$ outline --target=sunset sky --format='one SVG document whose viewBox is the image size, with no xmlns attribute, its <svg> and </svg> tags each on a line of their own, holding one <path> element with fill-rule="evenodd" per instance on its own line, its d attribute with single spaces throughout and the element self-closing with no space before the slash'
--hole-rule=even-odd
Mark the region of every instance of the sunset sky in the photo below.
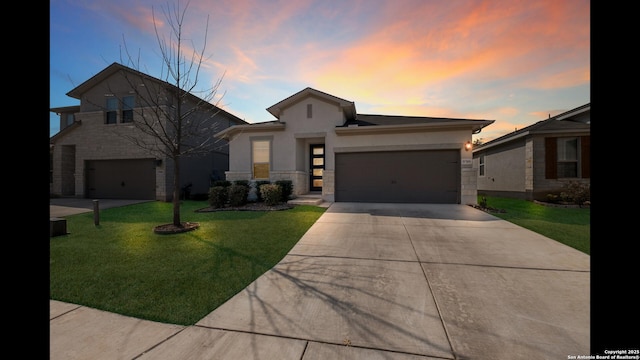
<svg viewBox="0 0 640 360">
<path fill-rule="evenodd" d="M 305 88 L 310 87 L 355 102 L 357 113 L 496 120 L 472 138 L 484 142 L 590 102 L 590 0 L 483 1 L 462 0 L 190 0 L 183 28 L 186 51 L 202 50 L 208 15 L 209 28 L 199 89 L 205 90 L 223 78 L 217 93 L 222 96 L 220 105 L 229 112 L 251 123 L 275 120 L 265 109 Z M 139 65 L 140 70 L 155 77 L 161 77 L 161 57 L 153 23 L 153 12 L 161 37 L 170 35 L 164 11 L 179 2 L 144 0 L 87 1 L 83 0 L 50 0 L 50 107 L 79 105 L 79 100 L 68 97 L 67 93 L 114 62 L 129 66 L 126 49 Z M 58 116 L 50 113 L 50 137 L 59 131 Z"/>
</svg>

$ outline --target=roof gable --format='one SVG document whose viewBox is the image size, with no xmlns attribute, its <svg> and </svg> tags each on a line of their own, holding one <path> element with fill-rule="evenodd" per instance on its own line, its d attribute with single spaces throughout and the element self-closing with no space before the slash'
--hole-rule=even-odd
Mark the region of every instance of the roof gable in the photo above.
<svg viewBox="0 0 640 360">
<path fill-rule="evenodd" d="M 355 103 L 314 89 L 309 87 L 306 88 L 271 106 L 266 110 L 268 111 L 277 118 L 280 119 L 280 116 L 283 110 L 294 105 L 309 96 L 313 96 L 322 100 L 336 104 L 343 109 L 344 112 L 347 119 L 353 119 L 356 115 Z"/>
<path fill-rule="evenodd" d="M 115 62 L 110 65 L 95 75 L 67 93 L 66 95 L 77 99 L 81 99 L 83 94 L 85 93 L 95 86 L 105 81 L 110 77 L 120 71 L 126 72 L 138 76 L 145 81 L 151 81 L 176 93 L 180 93 L 185 90 L 179 88 L 167 82 L 118 63 Z M 188 92 L 186 94 L 189 99 L 195 103 L 204 104 L 222 112 L 229 118 L 235 122 L 241 124 L 247 124 L 247 122 L 209 102 L 202 99 Z"/>
<path fill-rule="evenodd" d="M 547 119 L 539 121 L 535 123 L 515 131 L 492 140 L 486 143 L 474 146 L 474 151 L 484 149 L 515 140 L 527 136 L 535 134 L 555 133 L 582 131 L 590 132 L 590 103 L 581 106 Z"/>
</svg>

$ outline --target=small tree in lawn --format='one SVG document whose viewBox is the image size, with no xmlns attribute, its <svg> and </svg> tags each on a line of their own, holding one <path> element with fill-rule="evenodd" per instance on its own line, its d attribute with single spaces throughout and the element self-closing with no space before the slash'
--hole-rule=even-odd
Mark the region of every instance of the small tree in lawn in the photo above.
<svg viewBox="0 0 640 360">
<path fill-rule="evenodd" d="M 204 28 L 204 44 L 198 53 L 192 45 L 188 59 L 185 55 L 185 45 L 183 41 L 183 28 L 187 5 L 182 10 L 179 5 L 167 6 L 162 11 L 169 29 L 168 37 L 160 34 L 155 12 L 152 6 L 154 28 L 162 59 L 162 67 L 160 79 L 171 86 L 159 89 L 156 81 L 140 72 L 139 60 L 133 58 L 124 43 L 126 61 L 137 73 L 125 73 L 125 77 L 136 95 L 136 100 L 142 102 L 135 106 L 136 115 L 130 121 L 143 135 L 127 133 L 120 134 L 138 146 L 158 155 L 171 159 L 173 163 L 173 226 L 178 230 L 183 229 L 188 223 L 181 221 L 180 208 L 180 161 L 183 156 L 195 156 L 209 153 L 218 145 L 213 136 L 218 128 L 214 118 L 220 110 L 218 106 L 221 96 L 214 102 L 222 77 L 209 88 L 197 92 L 200 96 L 194 96 L 201 76 L 200 72 L 204 59 L 208 28 L 208 15 Z"/>
</svg>

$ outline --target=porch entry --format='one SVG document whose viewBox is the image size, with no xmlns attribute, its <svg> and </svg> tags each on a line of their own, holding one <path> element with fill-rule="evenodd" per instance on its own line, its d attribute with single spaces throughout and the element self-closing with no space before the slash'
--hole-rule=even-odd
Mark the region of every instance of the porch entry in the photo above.
<svg viewBox="0 0 640 360">
<path fill-rule="evenodd" d="M 323 173 L 325 161 L 325 144 L 311 144 L 310 147 L 310 168 L 309 172 L 310 176 L 309 183 L 310 184 L 309 191 L 322 191 L 323 179 Z"/>
</svg>

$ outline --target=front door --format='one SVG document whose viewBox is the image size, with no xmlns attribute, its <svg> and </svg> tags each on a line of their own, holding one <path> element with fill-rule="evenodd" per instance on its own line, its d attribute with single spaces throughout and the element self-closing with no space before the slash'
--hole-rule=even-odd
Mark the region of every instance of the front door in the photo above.
<svg viewBox="0 0 640 360">
<path fill-rule="evenodd" d="M 325 148 L 324 144 L 314 144 L 310 146 L 310 191 L 322 191 L 323 179 L 324 162 L 325 158 L 324 159 Z"/>
</svg>

